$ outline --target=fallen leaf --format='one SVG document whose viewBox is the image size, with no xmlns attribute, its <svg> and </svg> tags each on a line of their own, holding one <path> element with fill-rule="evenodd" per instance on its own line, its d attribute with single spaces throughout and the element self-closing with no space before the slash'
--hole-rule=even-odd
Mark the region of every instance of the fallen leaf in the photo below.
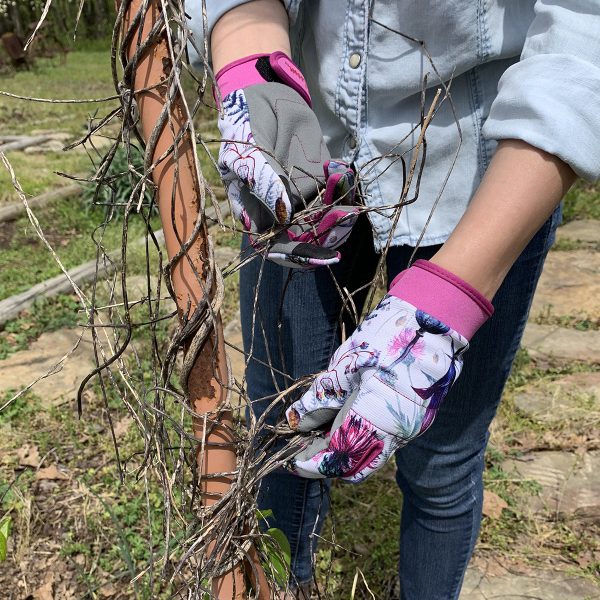
<svg viewBox="0 0 600 600">
<path fill-rule="evenodd" d="M 32 596 L 34 600 L 54 600 L 53 585 L 53 576 L 47 576 L 44 584 L 33 592 Z"/>
<path fill-rule="evenodd" d="M 586 569 L 589 565 L 596 563 L 596 556 L 594 552 L 588 550 L 582 555 L 581 555 L 575 559 L 579 566 Z"/>
<path fill-rule="evenodd" d="M 484 516 L 492 518 L 498 518 L 501 516 L 503 508 L 508 508 L 506 501 L 496 494 L 488 490 L 484 490 L 483 505 L 482 511 Z"/>
<path fill-rule="evenodd" d="M 17 450 L 17 455 L 19 459 L 19 465 L 24 466 L 38 467 L 40 463 L 40 459 L 39 452 L 37 446 L 33 445 L 32 446 L 24 445 Z"/>
<path fill-rule="evenodd" d="M 73 559 L 75 563 L 81 566 L 84 566 L 86 562 L 86 558 L 84 554 L 76 554 Z"/>
<path fill-rule="evenodd" d="M 112 583 L 107 583 L 100 588 L 100 594 L 104 597 L 111 597 L 117 595 L 118 591 L 119 591 L 117 587 Z"/>
<path fill-rule="evenodd" d="M 52 465 L 38 470 L 36 474 L 36 480 L 67 480 L 70 478 L 66 474 L 58 470 L 57 465 Z"/>
</svg>

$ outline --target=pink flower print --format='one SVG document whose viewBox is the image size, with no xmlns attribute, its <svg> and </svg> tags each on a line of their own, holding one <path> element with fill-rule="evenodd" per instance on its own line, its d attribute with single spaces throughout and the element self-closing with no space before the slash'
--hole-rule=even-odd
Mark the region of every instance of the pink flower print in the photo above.
<svg viewBox="0 0 600 600">
<path fill-rule="evenodd" d="M 390 356 L 394 356 L 409 346 L 415 337 L 415 330 L 408 328 L 400 330 L 402 331 L 393 337 L 388 346 L 388 352 Z M 412 345 L 409 352 L 414 358 L 418 358 L 423 355 L 425 348 L 424 339 L 420 338 Z"/>
<path fill-rule="evenodd" d="M 318 468 L 320 472 L 328 477 L 351 477 L 368 468 L 373 469 L 384 448 L 384 444 L 379 434 L 372 424 L 351 412 L 344 422 L 331 436 L 329 447 L 315 456 L 313 460 L 321 460 Z"/>
</svg>

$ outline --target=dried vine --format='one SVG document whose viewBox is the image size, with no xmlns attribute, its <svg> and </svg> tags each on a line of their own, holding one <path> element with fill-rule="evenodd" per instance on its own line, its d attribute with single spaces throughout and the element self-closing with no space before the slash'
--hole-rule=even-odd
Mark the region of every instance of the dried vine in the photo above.
<svg viewBox="0 0 600 600">
<path fill-rule="evenodd" d="M 215 164 L 210 151 L 217 140 L 195 129 L 201 115 L 218 116 L 210 91 L 212 79 L 206 47 L 199 47 L 190 30 L 183 0 L 142 0 L 139 10 L 130 13 L 132 0 L 121 1 L 112 36 L 112 77 L 116 95 L 84 101 L 103 104 L 119 99 L 119 107 L 108 109 L 105 116 L 90 122 L 87 134 L 74 145 L 89 145 L 93 136 L 105 132 L 114 142 L 104 155 L 90 151 L 96 170 L 91 180 L 97 187 L 97 199 L 104 188 L 115 198 L 115 178 L 109 172 L 118 150 L 130 156 L 134 148 L 144 148 L 144 169 L 137 169 L 129 159 L 128 179 L 132 190 L 125 205 L 110 201 L 105 219 L 95 233 L 97 267 L 96 280 L 86 293 L 73 284 L 86 315 L 84 329 L 92 331 L 97 367 L 81 382 L 78 397 L 80 411 L 85 419 L 85 390 L 92 385 L 102 396 L 110 420 L 112 400 L 119 398 L 134 420 L 144 447 L 138 456 L 122 457 L 113 431 L 120 480 L 143 479 L 149 519 L 162 519 L 163 540 L 156 540 L 150 527 L 147 540 L 152 557 L 147 565 L 139 565 L 139 578 L 145 577 L 155 594 L 167 592 L 174 598 L 215 598 L 212 582 L 242 563 L 251 581 L 247 597 L 274 597 L 279 584 L 270 570 L 267 596 L 256 566 L 268 559 L 266 548 L 278 552 L 264 532 L 256 508 L 256 494 L 261 479 L 276 468 L 297 448 L 299 440 L 282 421 L 274 427 L 267 424 L 267 416 L 280 409 L 308 381 L 287 379 L 288 387 L 279 392 L 261 418 L 254 418 L 243 379 L 237 382 L 217 368 L 217 350 L 226 283 L 250 260 L 264 260 L 259 254 L 240 253 L 224 265 L 216 266 L 213 238 L 228 232 L 241 236 L 241 228 L 229 219 L 215 189 L 208 183 L 202 164 Z M 393 225 L 397 223 L 403 207 L 417 201 L 426 157 L 426 130 L 443 103 L 452 103 L 449 85 L 441 81 L 423 42 L 408 38 L 421 47 L 439 87 L 431 104 L 425 105 L 425 91 L 431 84 L 424 78 L 419 125 L 386 154 L 365 165 L 358 174 L 357 186 L 367 185 L 375 163 L 384 159 L 405 173 L 400 196 L 387 206 L 360 210 L 391 212 Z M 178 230 L 176 186 L 185 139 L 191 140 L 197 213 L 188 235 Z M 163 236 L 156 230 L 153 215 L 158 199 L 158 187 L 152 176 L 169 162 L 175 165 L 175 181 L 168 214 L 161 204 L 162 218 L 172 221 L 179 248 L 169 259 L 164 255 Z M 200 356 L 214 361 L 213 377 L 227 393 L 216 409 L 199 413 L 190 402 L 189 384 Z M 147 230 L 143 241 L 146 294 L 141 298 L 129 299 L 130 254 L 133 244 L 128 234 L 132 219 L 142 220 Z M 205 473 L 198 467 L 205 453 L 220 445 L 207 440 L 219 427 L 238 458 L 234 471 Z M 135 88 L 136 73 L 150 47 L 164 41 L 169 49 L 161 85 Z M 145 94 L 159 94 L 165 103 L 149 137 L 142 134 L 138 99 Z M 195 304 L 190 300 L 182 306 L 173 285 L 174 271 L 183 265 L 192 273 L 199 292 Z M 117 221 L 122 225 L 121 262 L 117 269 L 103 243 L 103 232 Z M 372 306 L 391 242 L 390 236 L 370 285 L 366 310 Z M 199 74 L 189 67 L 186 50 L 191 44 L 203 59 L 205 67 Z M 149 488 L 159 486 L 164 504 L 158 516 L 150 507 Z M 227 492 L 214 495 L 205 490 L 209 480 L 227 481 Z M 356 312 L 350 295 L 338 286 L 343 311 Z M 144 22 L 155 8 L 159 13 L 147 36 L 141 34 Z M 0 155 L 22 200 L 27 201 L 5 156 Z M 164 131 L 171 131 L 173 143 L 161 150 L 159 142 Z M 37 233 L 53 253 L 31 210 L 27 211 Z M 398 150 L 414 132 L 418 142 L 408 150 Z M 28 98 L 32 101 L 71 103 L 79 100 Z M 170 296 L 180 302 L 178 312 L 165 306 Z M 275 440 L 286 440 L 280 451 L 271 452 Z M 52 0 L 46 0 L 42 20 L 52 8 Z M 233 353 L 244 350 L 228 344 Z M 390 28 L 372 19 L 374 25 Z"/>
</svg>

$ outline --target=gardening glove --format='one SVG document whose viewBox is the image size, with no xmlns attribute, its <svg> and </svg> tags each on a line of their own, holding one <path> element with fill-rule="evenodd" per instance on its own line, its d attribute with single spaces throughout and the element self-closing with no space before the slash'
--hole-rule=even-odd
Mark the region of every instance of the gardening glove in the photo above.
<svg viewBox="0 0 600 600">
<path fill-rule="evenodd" d="M 249 233 L 253 246 L 267 255 L 270 260 L 291 267 L 312 267 L 337 263 L 341 256 L 336 250 L 347 238 L 357 217 L 358 207 L 354 205 L 355 174 L 346 163 L 331 160 L 317 119 L 311 108 L 311 100 L 304 78 L 294 63 L 282 51 L 269 54 L 250 56 L 227 65 L 215 76 L 222 101 L 222 109 L 218 124 L 223 139 L 218 160 L 218 167 L 235 215 Z M 261 242 L 260 234 L 275 232 L 266 243 Z"/>
<path fill-rule="evenodd" d="M 286 416 L 291 427 L 301 433 L 323 428 L 324 434 L 311 440 L 303 450 L 288 462 L 288 467 L 298 475 L 310 478 L 338 477 L 345 481 L 358 483 L 382 467 L 393 453 L 430 427 L 445 397 L 460 374 L 469 339 L 494 311 L 491 303 L 468 284 L 444 269 L 428 261 L 418 260 L 394 279 L 388 293 L 356 330 L 336 351 L 327 371 L 318 375 L 307 392 L 287 409 Z"/>
</svg>

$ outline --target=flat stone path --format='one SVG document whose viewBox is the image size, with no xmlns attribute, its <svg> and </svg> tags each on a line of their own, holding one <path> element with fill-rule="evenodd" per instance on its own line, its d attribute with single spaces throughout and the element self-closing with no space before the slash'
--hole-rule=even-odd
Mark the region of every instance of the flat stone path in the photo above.
<svg viewBox="0 0 600 600">
<path fill-rule="evenodd" d="M 585 578 L 573 576 L 561 571 L 551 570 L 537 570 L 527 575 L 516 574 L 488 575 L 478 569 L 474 568 L 468 570 L 464 582 L 460 600 L 596 600 L 600 599 L 600 590 L 595 583 Z"/>
<path fill-rule="evenodd" d="M 558 228 L 556 238 L 558 242 L 568 240 L 572 242 L 578 242 L 595 246 L 600 244 L 600 222 L 595 220 L 574 220 Z"/>
<path fill-rule="evenodd" d="M 526 349 L 531 357 L 552 360 L 561 363 L 573 361 L 579 361 L 596 365 L 600 364 L 600 331 L 595 330 L 587 331 L 579 331 L 552 325 L 540 325 L 529 322 L 526 327 L 522 342 L 522 346 Z"/>
<path fill-rule="evenodd" d="M 25 350 L 15 353 L 0 362 L 0 393 L 18 389 L 28 385 L 54 368 L 57 363 L 74 347 L 80 337 L 80 331 L 73 329 L 64 329 L 49 333 L 44 333 Z M 41 399 L 43 404 L 51 405 L 62 398 L 74 398 L 81 381 L 95 366 L 91 335 L 87 334 L 81 341 L 77 349 L 55 373 L 35 383 L 33 390 Z"/>
<path fill-rule="evenodd" d="M 532 318 L 545 314 L 558 317 L 567 316 L 593 317 L 600 314 L 600 253 L 587 250 L 550 252 L 538 284 L 531 311 Z"/>
<path fill-rule="evenodd" d="M 525 512 L 529 511 L 533 515 L 542 515 L 551 519 L 564 518 L 574 518 L 600 524 L 600 451 L 592 451 L 581 454 L 562 451 L 537 451 L 517 459 L 505 461 L 502 468 L 505 472 L 526 481 L 537 482 L 541 487 L 539 495 L 531 498 L 527 507 L 521 507 Z"/>
<path fill-rule="evenodd" d="M 550 424 L 562 421 L 567 418 L 571 421 L 580 421 L 600 417 L 600 372 L 584 372 L 563 376 L 553 381 L 541 380 L 518 391 L 514 397 L 515 404 L 519 409 L 538 421 Z"/>
</svg>

